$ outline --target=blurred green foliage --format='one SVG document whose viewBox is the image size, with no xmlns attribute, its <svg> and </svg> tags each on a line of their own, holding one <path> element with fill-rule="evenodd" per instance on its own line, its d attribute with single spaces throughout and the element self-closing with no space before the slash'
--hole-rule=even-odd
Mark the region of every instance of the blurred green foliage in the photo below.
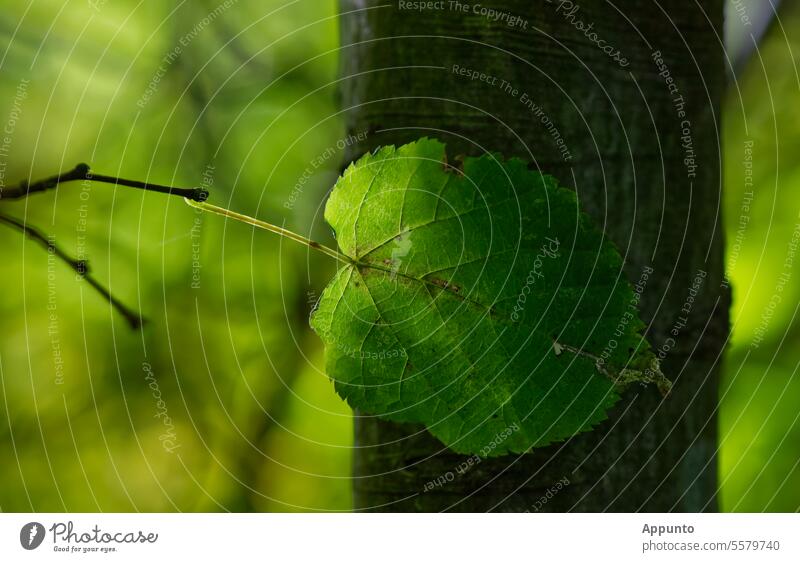
<svg viewBox="0 0 800 562">
<path fill-rule="evenodd" d="M 308 313 L 336 264 L 277 237 L 214 217 L 199 216 L 176 198 L 101 185 L 65 184 L 58 191 L 4 204 L 2 210 L 44 230 L 71 254 L 86 254 L 97 277 L 125 302 L 143 311 L 150 324 L 136 333 L 64 264 L 50 260 L 44 250 L 8 228 L 0 229 L 4 291 L 0 295 L 0 440 L 0 507 L 3 511 L 342 510 L 350 509 L 351 418 L 322 371 L 321 344 L 307 326 Z M 337 28 L 335 0 L 236 2 L 222 11 L 216 0 L 164 4 L 93 1 L 10 3 L 0 14 L 0 121 L 5 125 L 16 104 L 19 115 L 0 161 L 6 185 L 23 178 L 40 178 L 87 160 L 97 172 L 190 187 L 212 177 L 212 202 L 289 227 L 331 244 L 320 206 L 339 172 L 340 153 L 314 169 L 294 199 L 293 189 L 313 160 L 344 136 L 336 102 Z M 752 139 L 755 193 L 736 258 L 728 263 L 734 291 L 734 335 L 725 363 L 720 415 L 722 509 L 738 511 L 796 511 L 800 506 L 797 353 L 799 284 L 789 283 L 758 347 L 751 345 L 777 282 L 798 217 L 800 123 L 797 119 L 798 69 L 792 54 L 800 52 L 800 6 L 785 3 L 780 25 L 772 25 L 760 50 L 732 85 L 724 108 L 725 220 L 729 249 L 736 241 L 744 199 L 744 141 Z M 163 444 L 168 429 L 178 447 L 168 453 Z M 146 92 L 162 66 L 160 81 L 145 101 Z M 181 54 L 165 64 L 165 57 L 180 44 Z M 156 382 L 146 379 L 149 364 Z"/>
<path fill-rule="evenodd" d="M 3 511 L 164 510 L 349 510 L 351 417 L 322 370 L 321 346 L 306 323 L 312 304 L 336 265 L 289 241 L 214 217 L 198 215 L 179 199 L 100 184 L 84 192 L 79 182 L 18 202 L 3 202 L 3 210 L 49 233 L 70 255 L 86 254 L 96 275 L 125 303 L 141 310 L 150 322 L 141 333 L 135 331 L 65 265 L 48 261 L 47 251 L 5 227 L 0 233 L 4 250 L 0 366 L 2 370 L 0 504 Z M 23 79 L 29 81 L 6 159 L 5 183 L 47 176 L 85 160 L 98 172 L 188 187 L 211 181 L 212 200 L 331 242 L 319 208 L 340 169 L 341 153 L 314 171 L 290 210 L 283 206 L 312 158 L 334 145 L 343 133 L 335 97 L 337 26 L 334 1 L 231 3 L 228 8 L 211 0 L 190 3 L 46 2 L 5 6 L 0 17 L 3 56 L 0 117 L 4 124 Z M 168 431 L 168 415 L 177 449 L 162 438 Z M 63 384 L 56 384 L 56 361 L 61 359 Z M 145 363 L 151 365 L 155 383 L 146 379 Z M 161 79 L 147 96 L 148 86 L 158 74 Z M 179 45 L 180 56 L 164 60 Z M 77 231 L 83 218 L 86 232 Z"/>
<path fill-rule="evenodd" d="M 725 363 L 720 415 L 720 463 L 721 507 L 727 511 L 800 511 L 800 431 L 797 402 L 800 388 L 798 344 L 800 328 L 797 317 L 800 288 L 796 278 L 800 273 L 800 254 L 791 259 L 794 232 L 800 228 L 800 121 L 797 113 L 800 84 L 797 55 L 800 51 L 800 3 L 783 1 L 779 15 L 741 73 L 731 83 L 724 108 L 725 220 L 728 241 L 727 270 L 733 290 L 732 339 Z M 746 169 L 752 167 L 752 188 L 746 184 Z M 781 292 L 779 288 L 781 275 L 791 276 Z M 745 143 L 752 143 L 752 155 L 745 153 Z"/>
</svg>

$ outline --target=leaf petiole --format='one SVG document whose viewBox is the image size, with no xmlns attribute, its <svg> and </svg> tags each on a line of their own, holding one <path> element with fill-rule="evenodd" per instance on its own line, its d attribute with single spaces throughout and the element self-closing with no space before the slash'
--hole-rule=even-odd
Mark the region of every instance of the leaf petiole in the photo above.
<svg viewBox="0 0 800 562">
<path fill-rule="evenodd" d="M 309 239 L 279 226 L 221 207 L 202 201 L 196 201 L 185 197 L 185 202 L 190 206 L 203 211 L 233 219 L 280 235 L 305 245 L 347 264 L 354 264 L 353 260 L 336 250 Z"/>
</svg>

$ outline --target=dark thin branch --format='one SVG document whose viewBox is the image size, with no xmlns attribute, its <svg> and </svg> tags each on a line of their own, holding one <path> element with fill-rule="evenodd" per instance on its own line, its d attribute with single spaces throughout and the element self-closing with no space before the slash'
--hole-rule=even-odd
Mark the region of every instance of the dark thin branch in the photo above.
<svg viewBox="0 0 800 562">
<path fill-rule="evenodd" d="M 4 189 L 0 191 L 0 200 L 9 199 L 19 199 L 35 193 L 51 189 L 62 183 L 73 181 L 92 181 L 116 185 L 120 185 L 183 197 L 196 201 L 205 201 L 208 197 L 208 191 L 202 188 L 178 188 L 134 180 L 130 180 L 91 173 L 89 166 L 85 164 L 78 164 L 73 170 L 31 183 L 26 180 L 21 181 L 17 186 Z"/>
<path fill-rule="evenodd" d="M 54 243 L 51 238 L 46 236 L 35 228 L 28 225 L 11 216 L 0 214 L 0 221 L 12 227 L 21 231 L 34 241 L 38 242 L 57 257 L 72 268 L 80 277 L 84 279 L 116 309 L 126 320 L 133 329 L 139 329 L 145 321 L 138 312 L 129 309 L 115 297 L 90 274 L 88 261 L 76 259 L 70 256 Z"/>
<path fill-rule="evenodd" d="M 179 188 L 91 173 L 89 165 L 81 163 L 71 170 L 33 183 L 23 179 L 16 187 L 0 189 L 0 200 L 12 200 L 24 198 L 32 194 L 56 188 L 60 184 L 73 181 L 92 181 L 124 186 L 183 197 L 193 201 L 202 202 L 208 198 L 208 191 L 202 188 Z M 82 278 L 109 302 L 128 322 L 132 328 L 137 329 L 143 324 L 144 320 L 138 312 L 129 309 L 94 278 L 89 274 L 88 261 L 73 259 L 42 233 L 15 218 L 0 214 L 0 221 L 20 231 L 41 244 L 56 256 L 67 264 Z"/>
</svg>

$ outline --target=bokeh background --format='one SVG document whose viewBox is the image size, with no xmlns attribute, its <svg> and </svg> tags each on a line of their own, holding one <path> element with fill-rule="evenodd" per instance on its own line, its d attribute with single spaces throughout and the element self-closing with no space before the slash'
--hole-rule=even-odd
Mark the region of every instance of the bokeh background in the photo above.
<svg viewBox="0 0 800 562">
<path fill-rule="evenodd" d="M 70 254 L 88 258 L 96 277 L 121 300 L 148 318 L 147 327 L 136 332 L 71 270 L 21 234 L 0 224 L 0 453 L 0 511 L 293 511 L 350 509 L 351 416 L 322 371 L 322 346 L 307 324 L 309 312 L 336 265 L 276 236 L 191 210 L 178 198 L 97 184 L 72 183 L 18 202 L 0 201 L 0 211 L 39 228 Z M 13 2 L 0 10 L 0 159 L 2 185 L 44 177 L 86 161 L 97 172 L 182 186 L 209 185 L 213 202 L 279 224 L 332 245 L 321 207 L 340 170 L 344 134 L 337 103 L 338 33 L 334 0 L 153 2 L 86 0 Z M 727 511 L 797 511 L 800 507 L 800 451 L 797 305 L 800 283 L 788 282 L 778 303 L 771 302 L 800 220 L 800 75 L 794 55 L 800 53 L 800 2 L 726 1 L 730 84 L 724 108 L 725 191 L 728 272 L 734 291 L 733 330 L 720 397 L 720 507 Z M 742 22 L 742 5 L 752 24 Z"/>
</svg>

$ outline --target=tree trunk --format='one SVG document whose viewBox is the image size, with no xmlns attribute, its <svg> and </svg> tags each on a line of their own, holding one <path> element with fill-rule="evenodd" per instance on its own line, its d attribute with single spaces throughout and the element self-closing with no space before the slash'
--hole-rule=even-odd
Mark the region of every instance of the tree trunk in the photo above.
<svg viewBox="0 0 800 562">
<path fill-rule="evenodd" d="M 602 428 L 527 454 L 479 461 L 468 472 L 456 469 L 466 458 L 445 451 L 432 436 L 408 437 L 416 428 L 363 417 L 355 421 L 354 508 L 390 511 L 704 511 L 717 509 L 716 428 L 718 369 L 727 334 L 729 293 L 723 274 L 723 241 L 720 216 L 720 103 L 724 82 L 722 47 L 722 1 L 662 2 L 620 0 L 615 3 L 513 0 L 482 3 L 499 13 L 520 16 L 518 23 L 504 16 L 494 22 L 475 5 L 444 1 L 420 12 L 380 0 L 341 0 L 341 90 L 348 134 L 362 139 L 350 147 L 348 161 L 380 145 L 401 144 L 425 135 L 446 141 L 449 157 L 491 151 L 520 157 L 576 189 L 582 207 L 594 217 L 625 256 L 627 277 L 635 284 L 652 267 L 639 307 L 654 348 L 663 348 L 662 370 L 674 381 L 674 391 L 664 400 L 653 387 L 629 389 Z M 443 484 L 425 493 L 425 483 L 438 480 Z M 473 80 L 467 70 L 488 75 Z M 693 283 L 699 291 L 692 302 Z"/>
</svg>

